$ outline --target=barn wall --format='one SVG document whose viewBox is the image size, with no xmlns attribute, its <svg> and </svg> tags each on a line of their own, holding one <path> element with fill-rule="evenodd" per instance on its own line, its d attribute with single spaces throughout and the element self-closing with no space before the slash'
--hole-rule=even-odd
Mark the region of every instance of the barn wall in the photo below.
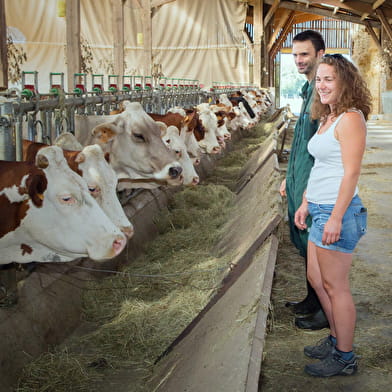
<svg viewBox="0 0 392 392">
<path fill-rule="evenodd" d="M 177 0 L 153 10 L 152 18 L 152 57 L 152 63 L 161 64 L 164 75 L 168 77 L 198 79 L 208 87 L 214 81 L 239 82 L 248 82 L 249 72 L 247 53 L 242 34 L 246 13 L 246 4 L 236 1 L 212 0 Z M 16 39 L 16 43 L 26 51 L 28 60 L 22 66 L 23 71 L 39 71 L 39 85 L 42 92 L 49 91 L 49 72 L 66 72 L 66 68 L 64 48 L 66 43 L 66 29 L 65 18 L 57 16 L 57 0 L 5 0 L 7 26 L 19 35 L 20 39 Z M 107 75 L 113 73 L 113 41 L 111 0 L 81 0 L 81 34 L 85 44 L 84 56 L 93 55 L 89 62 L 93 72 Z M 125 46 L 125 74 L 142 75 L 143 65 L 142 10 L 137 0 L 126 0 L 124 4 Z M 73 86 L 66 87 L 69 91 Z"/>
<path fill-rule="evenodd" d="M 378 48 L 371 37 L 366 31 L 364 26 L 357 25 L 356 29 L 352 36 L 352 61 L 356 64 L 362 75 L 365 79 L 373 97 L 373 114 L 382 113 L 381 100 L 381 88 L 382 70 L 380 53 Z"/>
</svg>

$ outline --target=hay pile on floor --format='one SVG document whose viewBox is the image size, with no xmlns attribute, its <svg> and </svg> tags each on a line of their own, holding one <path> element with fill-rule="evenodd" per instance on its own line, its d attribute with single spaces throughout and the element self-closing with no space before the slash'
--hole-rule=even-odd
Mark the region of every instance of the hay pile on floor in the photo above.
<svg viewBox="0 0 392 392">
<path fill-rule="evenodd" d="M 89 391 L 94 383 L 105 377 L 108 372 L 131 365 L 142 377 L 149 377 L 154 362 L 203 308 L 220 285 L 223 273 L 230 267 L 230 257 L 213 254 L 213 248 L 220 238 L 223 225 L 227 220 L 235 196 L 229 188 L 234 189 L 239 172 L 249 156 L 267 137 L 262 125 L 251 131 L 247 131 L 248 136 L 233 145 L 235 149 L 220 160 L 216 170 L 208 181 L 212 183 L 185 189 L 174 196 L 167 209 L 162 211 L 155 221 L 161 235 L 148 245 L 145 254 L 134 260 L 118 274 L 98 281 L 90 281 L 84 296 L 84 317 L 86 322 L 91 324 L 93 331 L 68 342 L 66 347 L 56 348 L 51 352 L 43 355 L 26 368 L 19 383 L 18 392 L 61 391 Z M 133 390 L 143 390 L 143 385 L 135 385 Z"/>
</svg>

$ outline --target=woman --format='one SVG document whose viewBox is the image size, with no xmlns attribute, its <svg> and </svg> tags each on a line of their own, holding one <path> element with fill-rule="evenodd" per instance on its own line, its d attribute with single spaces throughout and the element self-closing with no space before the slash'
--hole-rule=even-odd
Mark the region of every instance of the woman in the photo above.
<svg viewBox="0 0 392 392">
<path fill-rule="evenodd" d="M 308 246 L 308 279 L 317 293 L 330 325 L 330 335 L 314 346 L 308 346 L 303 350 L 307 356 L 321 360 L 305 366 L 305 371 L 310 375 L 324 377 L 354 374 L 357 370 L 357 358 L 353 352 L 353 341 L 356 317 L 356 312 L 349 286 L 349 273 L 352 262 L 352 253 L 361 236 L 366 232 L 367 213 L 358 195 L 357 185 L 366 142 L 366 121 L 371 109 L 371 98 L 370 93 L 358 71 L 352 63 L 339 54 L 324 55 L 317 68 L 315 86 L 315 94 L 311 112 L 313 119 L 320 119 L 320 127 L 308 144 L 308 149 L 315 159 L 304 195 L 303 202 L 295 214 L 295 225 L 302 230 L 307 229 L 306 218 L 309 213 L 312 217 Z"/>
</svg>

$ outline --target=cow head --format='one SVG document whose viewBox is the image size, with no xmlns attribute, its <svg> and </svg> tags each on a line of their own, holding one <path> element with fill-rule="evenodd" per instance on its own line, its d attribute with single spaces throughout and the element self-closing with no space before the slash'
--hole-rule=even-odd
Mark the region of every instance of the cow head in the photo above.
<svg viewBox="0 0 392 392">
<path fill-rule="evenodd" d="M 216 115 L 210 110 L 208 102 L 197 106 L 197 110 L 199 115 L 200 125 L 200 137 L 203 131 L 204 133 L 203 137 L 200 140 L 196 134 L 196 138 L 201 148 L 207 152 L 207 153 L 214 154 L 220 153 L 221 149 L 217 139 L 217 127 L 218 127 Z"/>
<path fill-rule="evenodd" d="M 193 163 L 188 153 L 187 148 L 183 140 L 180 136 L 180 133 L 177 127 L 173 126 L 169 126 L 166 131 L 162 138 L 166 145 L 176 153 L 177 158 L 181 165 L 183 169 L 184 185 L 197 185 L 199 182 L 199 177 L 194 168 Z"/>
<path fill-rule="evenodd" d="M 77 155 L 75 160 L 78 164 L 78 169 L 81 173 L 81 175 L 86 182 L 90 193 L 96 200 L 106 214 L 119 229 L 129 238 L 133 237 L 134 230 L 132 225 L 129 221 L 118 199 L 116 191 L 118 181 L 115 172 L 108 162 L 109 157 L 105 155 L 103 151 L 99 145 L 90 145 L 83 148 Z"/>
<path fill-rule="evenodd" d="M 125 103 L 125 110 L 121 114 L 114 116 L 113 120 L 97 126 L 92 130 L 95 143 L 99 144 L 106 152 L 110 152 L 112 166 L 116 172 L 118 178 L 130 180 L 130 187 L 134 187 L 131 182 L 139 183 L 138 187 L 143 187 L 143 181 L 147 180 L 151 180 L 155 181 L 159 184 L 180 185 L 183 181 L 181 164 L 176 160 L 175 154 L 165 146 L 161 139 L 161 132 L 159 127 L 153 119 L 146 114 L 139 102 Z"/>
</svg>

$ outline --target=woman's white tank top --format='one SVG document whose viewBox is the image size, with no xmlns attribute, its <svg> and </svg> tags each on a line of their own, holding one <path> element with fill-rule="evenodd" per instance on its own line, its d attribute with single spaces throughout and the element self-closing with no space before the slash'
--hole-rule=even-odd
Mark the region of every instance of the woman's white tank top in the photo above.
<svg viewBox="0 0 392 392">
<path fill-rule="evenodd" d="M 315 159 L 309 178 L 306 194 L 306 199 L 310 202 L 321 204 L 335 204 L 336 202 L 339 190 L 344 173 L 340 144 L 334 135 L 336 126 L 345 113 L 342 113 L 326 131 L 320 134 L 317 131 L 308 143 L 308 151 Z M 358 187 L 356 187 L 353 197 L 358 193 Z"/>
</svg>

